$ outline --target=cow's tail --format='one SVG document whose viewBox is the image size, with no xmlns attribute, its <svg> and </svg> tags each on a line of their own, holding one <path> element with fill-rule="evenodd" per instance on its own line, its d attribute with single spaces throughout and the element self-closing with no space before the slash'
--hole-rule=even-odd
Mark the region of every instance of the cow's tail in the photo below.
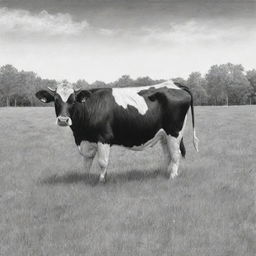
<svg viewBox="0 0 256 256">
<path fill-rule="evenodd" d="M 196 135 L 195 125 L 194 112 L 193 97 L 191 92 L 190 91 L 191 99 L 191 112 L 192 118 L 193 134 L 193 144 L 197 152 L 199 152 L 199 140 L 197 136 Z"/>
<path fill-rule="evenodd" d="M 198 153 L 199 151 L 199 140 L 197 136 L 196 135 L 195 125 L 194 110 L 193 96 L 191 92 L 188 87 L 184 86 L 179 83 L 174 82 L 174 84 L 178 86 L 182 89 L 186 91 L 190 94 L 191 98 L 191 104 L 190 102 L 191 110 L 192 119 L 193 133 L 193 143 L 194 147 Z"/>
</svg>

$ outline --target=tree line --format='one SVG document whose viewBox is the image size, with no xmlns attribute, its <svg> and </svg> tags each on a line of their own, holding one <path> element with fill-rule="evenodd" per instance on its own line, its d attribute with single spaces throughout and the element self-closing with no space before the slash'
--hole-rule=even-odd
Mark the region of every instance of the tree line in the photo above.
<svg viewBox="0 0 256 256">
<path fill-rule="evenodd" d="M 195 105 L 233 105 L 256 104 L 256 70 L 254 69 L 247 71 L 246 72 L 242 65 L 236 65 L 229 63 L 225 64 L 213 65 L 204 76 L 199 72 L 192 72 L 187 79 L 182 78 L 180 77 L 172 78 L 173 80 L 189 87 L 193 93 Z M 54 88 L 57 84 L 57 80 L 43 79 L 34 72 L 30 71 L 19 71 L 11 65 L 5 65 L 0 68 L 0 106 L 40 106 L 44 105 L 35 98 L 35 93 L 40 89 L 47 88 L 48 86 Z M 73 85 L 76 87 L 86 89 L 106 87 L 125 87 L 144 86 L 156 84 L 166 80 L 154 80 L 149 77 L 140 77 L 136 79 L 132 79 L 129 75 L 124 75 L 112 83 L 105 83 L 101 81 L 96 81 L 90 84 L 85 80 L 79 80 Z"/>
</svg>

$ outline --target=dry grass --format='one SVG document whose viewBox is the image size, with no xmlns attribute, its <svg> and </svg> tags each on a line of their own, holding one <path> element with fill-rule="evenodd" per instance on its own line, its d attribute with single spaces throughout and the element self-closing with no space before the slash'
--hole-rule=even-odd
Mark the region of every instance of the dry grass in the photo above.
<svg viewBox="0 0 256 256">
<path fill-rule="evenodd" d="M 256 183 L 256 106 L 242 106 L 240 107 L 196 107 L 196 124 L 200 141 L 200 154 L 196 153 L 192 147 L 191 122 L 188 122 L 185 138 L 187 150 L 187 159 L 181 163 L 179 176 L 174 180 L 168 181 L 159 168 L 161 160 L 160 148 L 157 146 L 144 152 L 133 152 L 116 147 L 112 150 L 107 183 L 103 185 L 97 183 L 97 169 L 95 163 L 92 178 L 85 174 L 82 168 L 82 160 L 77 150 L 70 130 L 57 127 L 54 123 L 55 119 L 53 108 L 0 108 L 1 123 L 0 148 L 0 218 L 0 255 L 110 255 L 175 255 L 179 256 L 196 255 L 212 256 L 256 255 Z"/>
</svg>

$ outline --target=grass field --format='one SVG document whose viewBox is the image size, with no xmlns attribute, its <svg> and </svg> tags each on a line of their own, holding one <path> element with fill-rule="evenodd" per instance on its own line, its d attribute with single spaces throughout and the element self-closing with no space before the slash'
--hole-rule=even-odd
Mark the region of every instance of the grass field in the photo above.
<svg viewBox="0 0 256 256">
<path fill-rule="evenodd" d="M 256 106 L 241 106 L 239 107 L 199 107 L 195 109 L 197 130 L 200 141 L 200 152 L 196 153 L 192 145 L 191 120 L 188 120 L 184 139 L 187 150 L 186 160 L 182 160 L 178 177 L 170 182 L 159 168 L 162 159 L 159 146 L 140 152 L 135 152 L 116 147 L 112 151 L 106 185 L 97 182 L 97 164 L 93 165 L 93 175 L 89 178 L 83 170 L 82 159 L 75 145 L 70 129 L 56 127 L 54 108 L 0 108 L 0 127 L 0 255 L 83 255 L 132 256 L 136 255 L 213 256 L 239 256 L 256 255 Z"/>
</svg>

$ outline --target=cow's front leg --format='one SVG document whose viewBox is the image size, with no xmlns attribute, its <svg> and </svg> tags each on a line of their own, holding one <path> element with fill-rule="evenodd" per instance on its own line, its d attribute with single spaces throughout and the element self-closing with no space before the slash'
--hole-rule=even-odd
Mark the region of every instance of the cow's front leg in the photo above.
<svg viewBox="0 0 256 256">
<path fill-rule="evenodd" d="M 92 163 L 97 151 L 97 144 L 95 143 L 90 143 L 86 141 L 82 141 L 78 148 L 80 153 L 83 157 L 83 162 L 84 168 L 89 174 L 91 169 Z"/>
<path fill-rule="evenodd" d="M 110 146 L 109 144 L 104 144 L 100 142 L 98 142 L 98 162 L 101 169 L 100 179 L 99 177 L 100 182 L 105 182 L 107 170 L 108 164 L 109 162 Z"/>
<path fill-rule="evenodd" d="M 167 148 L 168 148 L 171 160 L 169 163 L 168 168 L 167 170 L 170 175 L 170 178 L 173 178 L 177 176 L 178 174 L 179 163 L 181 154 L 180 149 L 180 144 L 178 139 L 169 135 L 168 137 L 167 135 Z"/>
</svg>

